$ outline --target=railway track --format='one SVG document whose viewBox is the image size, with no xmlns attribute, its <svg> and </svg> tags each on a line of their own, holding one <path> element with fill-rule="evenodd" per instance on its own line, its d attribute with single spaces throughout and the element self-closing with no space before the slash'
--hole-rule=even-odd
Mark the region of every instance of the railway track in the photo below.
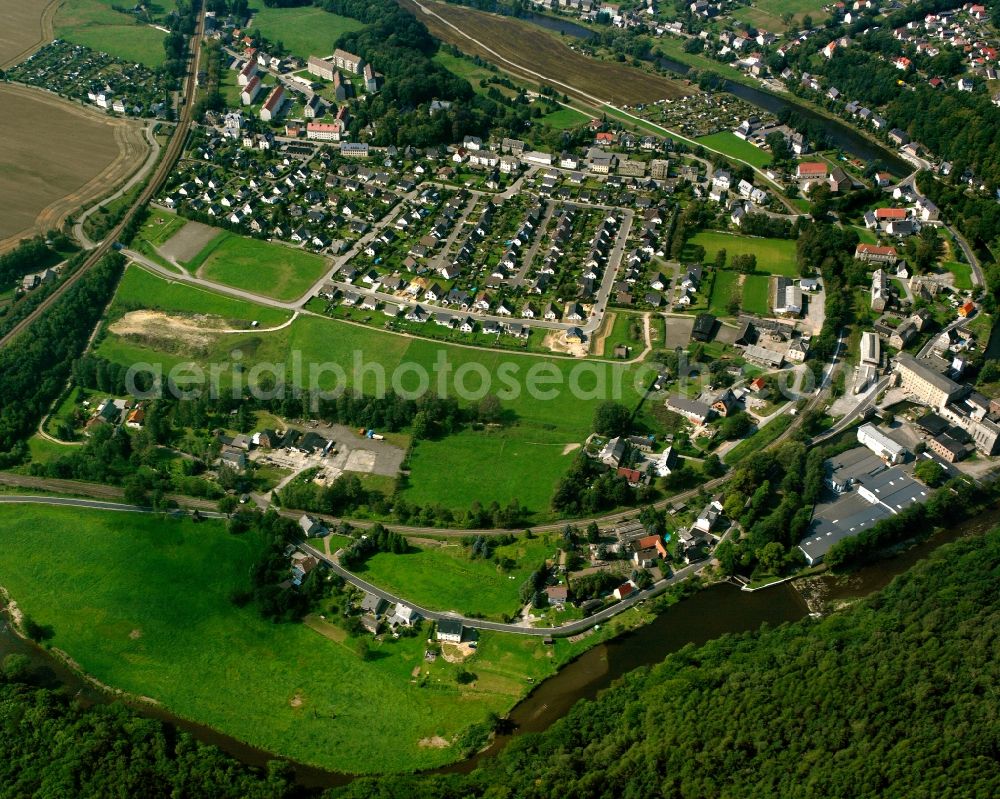
<svg viewBox="0 0 1000 799">
<path fill-rule="evenodd" d="M 122 232 L 136 213 L 150 201 L 160 189 L 182 153 L 193 120 L 196 79 L 204 33 L 205 14 L 204 7 L 200 13 L 198 25 L 191 46 L 191 56 L 182 94 L 183 102 L 179 119 L 172 136 L 164 150 L 162 159 L 151 175 L 145 186 L 119 222 L 89 254 L 84 262 L 48 297 L 34 310 L 0 339 L 0 348 L 6 347 L 23 333 L 63 295 L 106 255 L 112 250 Z"/>
</svg>

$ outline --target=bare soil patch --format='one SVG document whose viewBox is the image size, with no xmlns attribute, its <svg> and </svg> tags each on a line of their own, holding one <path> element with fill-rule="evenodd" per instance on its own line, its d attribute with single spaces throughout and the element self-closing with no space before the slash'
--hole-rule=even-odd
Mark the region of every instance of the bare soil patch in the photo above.
<svg viewBox="0 0 1000 799">
<path fill-rule="evenodd" d="M 418 741 L 418 745 L 423 748 L 446 748 L 451 745 L 447 740 L 440 736 L 432 736 L 434 737 L 423 738 Z"/>
<path fill-rule="evenodd" d="M 140 341 L 154 347 L 167 347 L 173 352 L 179 344 L 187 348 L 201 349 L 212 343 L 218 335 L 226 330 L 227 321 L 220 317 L 205 315 L 191 315 L 185 316 L 169 314 L 160 311 L 139 310 L 129 312 L 109 326 L 109 331 L 122 337 Z"/>
<path fill-rule="evenodd" d="M 475 649 L 468 643 L 463 643 L 459 644 L 442 644 L 442 656 L 448 663 L 462 663 L 474 653 Z"/>
<path fill-rule="evenodd" d="M 454 45 L 468 54 L 488 60 L 505 70 L 533 82 L 561 82 L 554 88 L 572 95 L 576 90 L 618 105 L 628 105 L 684 96 L 690 92 L 675 81 L 622 64 L 597 60 L 577 52 L 553 35 L 538 26 L 509 17 L 490 14 L 465 7 L 420 0 L 420 4 L 433 13 L 427 14 L 412 0 L 398 0 L 400 4 L 425 24 L 434 36 Z"/>
<path fill-rule="evenodd" d="M 182 228 L 158 248 L 160 253 L 168 259 L 181 263 L 187 263 L 193 259 L 217 236 L 224 231 L 220 229 L 194 221 L 188 221 Z"/>
<path fill-rule="evenodd" d="M 686 346 L 690 341 L 692 331 L 694 322 L 694 317 L 689 317 L 667 316 L 665 321 L 666 329 L 666 333 L 664 346 L 668 349 L 673 349 L 679 346 Z"/>
<path fill-rule="evenodd" d="M 566 342 L 565 331 L 557 330 L 552 330 L 548 332 L 543 340 L 543 346 L 554 353 L 561 354 L 568 354 L 577 357 L 585 357 L 588 353 L 588 342 L 576 343 Z"/>
<path fill-rule="evenodd" d="M 596 356 L 603 356 L 605 353 L 605 346 L 606 340 L 613 330 L 617 315 L 615 312 L 609 312 L 604 315 L 600 328 L 593 336 L 592 341 L 592 353 Z"/>
<path fill-rule="evenodd" d="M 5 84 L 0 86 L 0 140 L 4 145 L 0 152 L 0 207 L 5 211 L 0 217 L 0 252 L 10 249 L 23 237 L 59 227 L 68 216 L 83 206 L 104 196 L 141 166 L 148 152 L 148 146 L 140 125 L 133 121 L 108 117 L 94 110 L 67 102 L 38 89 Z"/>
</svg>

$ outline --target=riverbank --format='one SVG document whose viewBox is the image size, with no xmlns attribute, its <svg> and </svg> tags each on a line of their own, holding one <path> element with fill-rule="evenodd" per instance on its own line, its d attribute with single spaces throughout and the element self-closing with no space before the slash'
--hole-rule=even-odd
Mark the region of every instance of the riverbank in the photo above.
<svg viewBox="0 0 1000 799">
<path fill-rule="evenodd" d="M 825 125 L 832 130 L 831 140 L 836 147 L 867 162 L 880 161 L 892 173 L 898 177 L 906 177 L 914 168 L 870 132 L 856 127 L 822 107 L 788 91 L 777 93 L 758 81 L 724 64 L 714 62 L 704 57 L 691 56 L 679 48 L 664 49 L 662 43 L 674 40 L 666 36 L 657 47 L 654 42 L 653 58 L 644 59 L 645 63 L 653 65 L 655 74 L 667 74 L 687 77 L 690 71 L 711 72 L 721 80 L 723 90 L 765 111 L 778 115 L 784 106 L 803 117 Z M 551 32 L 586 41 L 603 32 L 601 28 L 543 13 L 535 12 L 521 18 Z"/>
<path fill-rule="evenodd" d="M 555 675 L 532 685 L 531 691 L 508 712 L 506 728 L 486 748 L 471 758 L 438 767 L 422 773 L 463 773 L 473 770 L 483 759 L 495 755 L 514 738 L 526 732 L 541 732 L 561 717 L 580 699 L 593 699 L 620 677 L 639 666 L 653 664 L 689 644 L 699 645 L 725 634 L 753 631 L 765 623 L 774 626 L 803 618 L 811 612 L 829 613 L 884 587 L 896 576 L 939 547 L 966 535 L 980 533 L 1000 524 L 1000 507 L 933 536 L 892 556 L 847 575 L 823 574 L 776 585 L 749 594 L 728 583 L 711 584 L 680 600 L 661 599 L 665 607 L 657 608 L 655 601 L 637 610 L 646 612 L 649 623 L 632 630 L 607 628 L 596 632 L 591 647 L 567 660 Z M 207 726 L 177 716 L 159 706 L 132 701 L 130 696 L 102 691 L 98 682 L 85 680 L 66 664 L 33 643 L 14 638 L 9 629 L 0 629 L 0 656 L 13 652 L 29 652 L 33 662 L 58 674 L 61 683 L 91 702 L 124 701 L 137 712 L 183 729 L 205 743 L 213 744 L 249 766 L 263 767 L 272 759 L 285 759 Z M 301 786 L 324 789 L 352 782 L 354 776 L 290 761 Z"/>
</svg>

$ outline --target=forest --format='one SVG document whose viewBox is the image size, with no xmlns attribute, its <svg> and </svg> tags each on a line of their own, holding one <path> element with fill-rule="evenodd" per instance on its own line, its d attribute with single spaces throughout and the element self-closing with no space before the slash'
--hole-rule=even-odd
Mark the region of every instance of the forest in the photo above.
<svg viewBox="0 0 1000 799">
<path fill-rule="evenodd" d="M 947 544 L 894 580 L 885 590 L 832 615 L 686 647 L 653 667 L 634 670 L 594 701 L 582 701 L 545 733 L 522 735 L 471 773 L 365 778 L 327 793 L 328 799 L 529 799 L 545 797 L 678 797 L 776 797 L 989 797 L 1000 793 L 1000 772 L 995 768 L 1000 731 L 993 698 L 1000 672 L 995 654 L 1000 572 L 1000 529 Z M 253 771 L 155 721 L 140 718 L 121 706 L 87 708 L 44 686 L 21 655 L 5 659 L 0 686 L 0 796 L 73 796 L 297 797 L 307 793 L 292 786 L 287 766 L 275 763 L 265 772 Z"/>
<path fill-rule="evenodd" d="M 458 141 L 468 134 L 483 134 L 493 129 L 507 135 L 523 130 L 531 112 L 526 100 L 510 102 L 497 93 L 489 96 L 474 93 L 469 83 L 432 60 L 439 47 L 424 24 L 390 0 L 317 0 L 317 4 L 334 13 L 358 19 L 366 25 L 363 30 L 347 33 L 338 40 L 337 46 L 360 55 L 386 77 L 383 89 L 368 102 L 353 107 L 352 134 L 371 125 L 375 131 L 372 144 L 421 146 Z M 445 100 L 453 104 L 448 109 L 432 114 L 427 111 L 431 100 Z"/>
<path fill-rule="evenodd" d="M 4 398 L 0 412 L 0 462 L 9 464 L 20 460 L 24 453 L 24 439 L 33 432 L 51 403 L 63 389 L 70 374 L 72 363 L 82 352 L 90 335 L 114 291 L 122 271 L 123 258 L 117 252 L 106 257 L 68 289 L 62 297 L 33 324 L 30 334 L 22 335 L 0 352 L 0 397 Z"/>
<path fill-rule="evenodd" d="M 522 736 L 469 776 L 360 780 L 334 795 L 366 799 L 590 797 L 802 797 L 868 797 L 997 796 L 1000 784 L 995 762 L 999 729 L 991 696 L 1000 673 L 993 651 L 999 613 L 996 585 L 1000 574 L 1000 530 L 945 546 L 875 596 L 818 622 L 810 619 L 753 634 L 726 636 L 699 648 L 689 646 L 653 668 L 634 671 L 597 700 L 579 702 L 567 716 L 543 734 Z"/>
</svg>

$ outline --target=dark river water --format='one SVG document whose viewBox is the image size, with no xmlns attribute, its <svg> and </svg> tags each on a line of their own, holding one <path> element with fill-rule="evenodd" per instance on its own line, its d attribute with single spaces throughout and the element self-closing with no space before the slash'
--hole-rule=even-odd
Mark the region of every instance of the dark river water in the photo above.
<svg viewBox="0 0 1000 799">
<path fill-rule="evenodd" d="M 468 772 L 483 758 L 498 753 L 512 737 L 527 732 L 541 732 L 566 714 L 578 700 L 595 698 L 621 676 L 638 667 L 659 663 L 668 655 L 690 644 L 700 644 L 725 634 L 757 630 L 764 624 L 774 626 L 804 618 L 809 610 L 801 592 L 789 582 L 759 591 L 746 593 L 729 584 L 714 585 L 665 610 L 651 624 L 589 650 L 552 677 L 539 684 L 532 694 L 517 705 L 508 716 L 515 732 L 497 737 L 489 748 L 472 759 L 441 768 L 438 772 Z M 936 548 L 966 535 L 981 533 L 1000 524 L 1000 507 L 935 535 L 920 544 L 845 577 L 823 575 L 808 582 L 808 593 L 829 602 L 860 598 L 882 588 Z M 13 635 L 0 615 L 0 658 L 14 652 L 25 654 L 52 684 L 61 684 L 89 703 L 106 703 L 115 699 L 86 682 L 42 649 Z M 173 725 L 188 732 L 202 742 L 216 746 L 248 765 L 262 767 L 276 756 L 209 728 L 177 717 L 164 710 L 144 704 L 131 705 L 137 712 Z M 353 776 L 293 763 L 298 781 L 306 787 L 332 787 L 348 783 Z"/>
<path fill-rule="evenodd" d="M 902 177 L 911 173 L 914 168 L 893 151 L 870 140 L 845 123 L 831 119 L 785 97 L 729 80 L 723 80 L 722 87 L 725 91 L 769 113 L 777 115 L 788 109 L 795 111 L 799 117 L 822 126 L 833 146 L 866 162 L 880 161 L 895 176 Z M 532 14 L 523 18 L 529 22 L 564 35 L 584 40 L 592 38 L 596 35 L 592 30 L 571 21 L 542 15 Z M 688 75 L 691 68 L 687 65 L 670 58 L 659 57 L 656 62 L 661 69 L 682 76 Z"/>
</svg>

